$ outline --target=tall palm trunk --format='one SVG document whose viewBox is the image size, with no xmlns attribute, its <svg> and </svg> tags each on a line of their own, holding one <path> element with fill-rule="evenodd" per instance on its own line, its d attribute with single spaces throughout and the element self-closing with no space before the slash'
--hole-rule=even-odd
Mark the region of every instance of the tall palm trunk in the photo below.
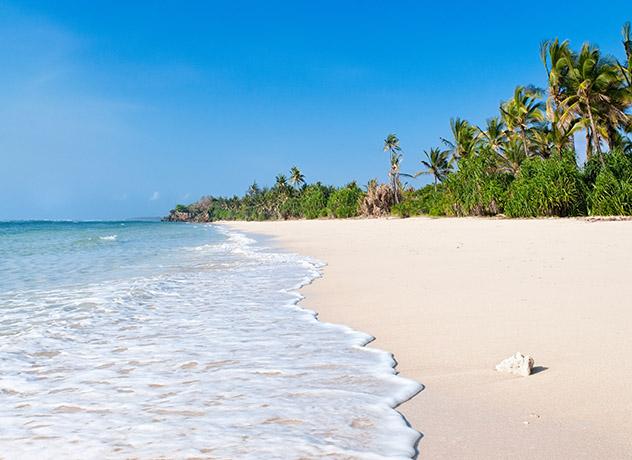
<svg viewBox="0 0 632 460">
<path fill-rule="evenodd" d="M 572 153 L 573 157 L 576 157 L 576 150 L 574 142 L 574 138 L 572 135 L 567 138 L 561 140 L 556 146 L 558 153 L 559 159 L 563 158 L 564 151 L 567 149 Z"/>
<path fill-rule="evenodd" d="M 394 194 L 395 202 L 399 204 L 399 197 L 398 174 L 394 165 L 393 164 L 392 169 L 390 174 L 391 180 L 391 186 Z"/>
<path fill-rule="evenodd" d="M 608 139 L 607 138 L 608 146 L 610 151 L 614 150 L 616 147 L 617 137 L 617 133 L 616 129 L 611 125 L 613 124 L 608 123 L 607 127 Z"/>
<path fill-rule="evenodd" d="M 527 143 L 526 131 L 525 131 L 524 127 L 521 126 L 520 128 L 520 132 L 524 150 L 526 158 L 530 157 L 529 156 L 529 153 Z"/>
<path fill-rule="evenodd" d="M 591 132 L 590 127 L 586 128 L 586 161 L 589 161 L 592 157 L 592 149 L 593 151 L 592 145 L 593 141 Z"/>
</svg>

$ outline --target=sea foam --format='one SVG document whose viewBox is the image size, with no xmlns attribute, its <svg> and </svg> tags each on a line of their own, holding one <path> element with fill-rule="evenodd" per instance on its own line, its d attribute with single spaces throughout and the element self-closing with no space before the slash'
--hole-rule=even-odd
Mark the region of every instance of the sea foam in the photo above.
<svg viewBox="0 0 632 460">
<path fill-rule="evenodd" d="M 0 296 L 3 314 L 0 324 L 0 392 L 4 396 L 1 409 L 0 454 L 3 458 L 185 458 L 190 457 L 244 459 L 353 458 L 380 459 L 413 457 L 418 435 L 393 408 L 419 391 L 421 385 L 396 375 L 391 354 L 364 346 L 373 338 L 346 327 L 318 322 L 313 312 L 296 306 L 301 297 L 296 289 L 320 276 L 320 262 L 267 248 L 247 236 L 210 226 L 199 230 L 220 233 L 221 241 L 189 247 L 176 267 L 160 273 L 61 288 L 14 290 Z"/>
</svg>

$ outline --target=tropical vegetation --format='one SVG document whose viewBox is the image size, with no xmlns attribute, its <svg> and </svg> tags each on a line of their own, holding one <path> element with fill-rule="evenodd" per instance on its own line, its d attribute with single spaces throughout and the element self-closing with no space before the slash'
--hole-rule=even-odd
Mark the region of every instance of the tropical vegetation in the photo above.
<svg viewBox="0 0 632 460">
<path fill-rule="evenodd" d="M 622 29 L 623 47 L 622 60 L 603 54 L 599 48 L 588 43 L 575 50 L 568 41 L 556 39 L 542 42 L 539 55 L 545 71 L 546 88 L 518 85 L 509 99 L 499 104 L 498 113 L 479 126 L 461 118 L 450 119 L 451 138 L 440 138 L 441 143 L 423 152 L 420 171 L 405 173 L 401 169 L 404 154 L 399 138 L 393 133 L 387 135 L 382 148 L 388 155 L 388 182 L 382 185 L 375 179 L 362 188 L 353 182 L 342 187 L 325 186 L 319 182 L 308 184 L 302 172 L 294 166 L 287 176 L 280 174 L 272 187 L 251 186 L 243 197 L 205 197 L 189 206 L 179 205 L 170 213 L 171 220 L 199 220 L 240 219 L 253 220 L 397 215 L 403 217 L 418 215 L 538 217 L 543 216 L 632 215 L 632 43 L 630 25 L 626 24 Z M 403 182 L 403 178 L 412 179 L 429 175 L 433 183 L 417 189 Z M 579 152 L 583 151 L 585 155 L 581 162 Z"/>
</svg>

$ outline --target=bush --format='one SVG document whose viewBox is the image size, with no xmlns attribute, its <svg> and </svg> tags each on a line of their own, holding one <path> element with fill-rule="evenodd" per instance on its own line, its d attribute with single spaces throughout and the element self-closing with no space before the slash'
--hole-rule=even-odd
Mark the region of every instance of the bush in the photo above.
<svg viewBox="0 0 632 460">
<path fill-rule="evenodd" d="M 300 198 L 300 206 L 303 217 L 310 219 L 315 219 L 321 217 L 325 217 L 327 214 L 327 203 L 329 191 L 328 189 L 319 183 L 307 186 L 303 191 Z"/>
<path fill-rule="evenodd" d="M 446 206 L 445 195 L 445 191 L 441 185 L 435 190 L 434 185 L 428 185 L 418 190 L 413 190 L 404 192 L 402 201 L 392 207 L 392 214 L 403 218 L 422 215 L 438 216 L 445 215 Z"/>
<path fill-rule="evenodd" d="M 616 215 L 632 215 L 632 181 L 624 181 L 618 180 L 612 172 L 605 167 L 597 177 L 594 188 L 589 198 L 590 208 L 590 214 L 603 216 Z"/>
<path fill-rule="evenodd" d="M 301 204 L 300 197 L 296 196 L 291 196 L 284 201 L 281 205 L 279 211 L 281 218 L 286 220 L 289 219 L 295 219 L 301 217 Z"/>
<path fill-rule="evenodd" d="M 460 216 L 488 216 L 502 213 L 507 194 L 508 188 L 513 178 L 510 174 L 498 172 L 495 153 L 482 151 L 479 155 L 460 159 L 458 163 L 458 170 L 447 177 L 445 181 L 446 202 L 452 204 L 446 208 L 446 213 Z"/>
<path fill-rule="evenodd" d="M 604 160 L 605 166 L 599 167 L 594 183 L 592 190 L 589 196 L 590 215 L 632 215 L 632 159 L 627 155 L 618 151 L 613 151 L 612 153 L 605 155 Z"/>
<path fill-rule="evenodd" d="M 358 214 L 359 202 L 363 195 L 362 191 L 355 182 L 354 182 L 344 187 L 333 191 L 329 197 L 327 206 L 331 215 L 337 218 L 343 218 L 356 217 Z"/>
<path fill-rule="evenodd" d="M 395 203 L 395 193 L 389 184 L 378 184 L 376 179 L 372 179 L 367 186 L 367 191 L 360 203 L 360 214 L 365 217 L 382 217 L 390 214 L 391 208 Z"/>
<path fill-rule="evenodd" d="M 585 188 L 579 171 L 574 160 L 554 158 L 545 159 L 539 158 L 532 158 L 524 161 L 515 180 L 511 185 L 505 209 L 508 216 L 513 217 L 559 216 L 561 217 L 582 215 L 586 213 Z"/>
</svg>

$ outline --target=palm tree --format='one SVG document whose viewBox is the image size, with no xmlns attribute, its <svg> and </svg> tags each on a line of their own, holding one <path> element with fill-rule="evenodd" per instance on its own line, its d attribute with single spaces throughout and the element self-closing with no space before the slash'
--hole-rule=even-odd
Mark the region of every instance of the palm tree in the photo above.
<svg viewBox="0 0 632 460">
<path fill-rule="evenodd" d="M 543 123 L 532 129 L 530 138 L 531 152 L 529 153 L 538 155 L 544 158 L 549 158 L 554 149 L 551 134 L 551 130 L 548 124 Z"/>
<path fill-rule="evenodd" d="M 274 188 L 284 194 L 289 190 L 288 182 L 287 181 L 287 177 L 283 174 L 278 174 L 275 179 L 275 184 Z"/>
<path fill-rule="evenodd" d="M 632 46 L 631 29 L 630 24 L 628 21 L 623 27 L 622 32 L 623 40 L 623 44 L 626 56 L 625 66 L 620 63 L 618 63 L 620 69 L 627 84 L 628 88 L 632 87 Z"/>
<path fill-rule="evenodd" d="M 603 136 L 609 138 L 606 125 L 617 126 L 628 123 L 627 116 L 618 103 L 620 95 L 621 81 L 619 77 L 619 70 L 611 59 L 603 57 L 598 49 L 586 43 L 574 60 L 574 65 L 570 68 L 568 77 L 569 91 L 567 97 L 560 103 L 564 111 L 560 120 L 563 124 L 575 118 L 584 118 L 587 122 L 587 157 L 591 156 L 594 149 L 602 160 L 601 142 Z"/>
<path fill-rule="evenodd" d="M 513 98 L 501 105 L 500 109 L 504 120 L 509 130 L 517 133 L 521 140 L 525 155 L 529 157 L 529 142 L 528 135 L 533 128 L 535 123 L 541 122 L 544 118 L 542 111 L 542 102 L 537 100 L 542 95 L 542 91 L 533 87 L 527 87 L 519 86 L 515 89 Z"/>
<path fill-rule="evenodd" d="M 546 100 L 546 114 L 551 126 L 548 135 L 554 150 L 561 156 L 563 150 L 568 149 L 574 151 L 574 134 L 581 125 L 578 121 L 565 119 L 562 124 L 562 111 L 561 107 L 563 100 L 567 97 L 569 88 L 568 75 L 575 60 L 568 41 L 561 42 L 556 38 L 555 40 L 543 42 L 540 51 L 540 56 L 547 74 L 548 90 L 548 96 Z"/>
<path fill-rule="evenodd" d="M 426 169 L 415 174 L 415 177 L 424 174 L 429 174 L 433 176 L 434 180 L 434 188 L 436 191 L 438 182 L 442 182 L 451 170 L 451 163 L 449 159 L 450 152 L 439 148 L 431 148 L 430 151 L 423 151 L 427 159 L 420 162 L 423 164 Z"/>
<path fill-rule="evenodd" d="M 542 42 L 540 50 L 540 56 L 547 74 L 548 90 L 548 95 L 546 105 L 546 109 L 547 117 L 550 122 L 554 122 L 555 114 L 562 102 L 567 85 L 566 79 L 573 61 L 572 53 L 570 49 L 568 40 L 560 43 L 557 37 L 555 40 Z"/>
<path fill-rule="evenodd" d="M 487 119 L 487 125 L 485 131 L 479 127 L 476 128 L 479 130 L 479 136 L 483 141 L 486 144 L 495 152 L 499 152 L 503 144 L 507 142 L 507 138 L 506 127 L 502 119 L 497 117 Z"/>
<path fill-rule="evenodd" d="M 499 171 L 511 174 L 515 176 L 518 172 L 522 163 L 527 157 L 521 141 L 519 137 L 513 137 L 505 144 L 503 149 L 499 154 Z"/>
<path fill-rule="evenodd" d="M 299 169 L 295 166 L 293 166 L 290 171 L 290 179 L 289 179 L 292 186 L 296 188 L 300 188 L 300 186 L 305 184 L 305 177 Z"/>
<path fill-rule="evenodd" d="M 556 153 L 560 159 L 565 151 L 571 151 L 575 156 L 575 150 L 574 137 L 575 133 L 582 129 L 585 124 L 581 120 L 575 119 L 565 123 L 560 122 L 558 116 L 555 121 L 550 124 L 550 128 L 547 133 L 552 152 Z"/>
<path fill-rule="evenodd" d="M 248 195 L 257 195 L 261 193 L 261 190 L 256 181 L 254 181 L 249 187 L 246 193 Z"/>
<path fill-rule="evenodd" d="M 390 153 L 390 166 L 389 177 L 395 197 L 395 201 L 399 203 L 399 186 L 400 182 L 399 178 L 400 174 L 400 164 L 402 156 L 399 140 L 395 134 L 389 134 L 385 140 L 383 150 Z"/>
<path fill-rule="evenodd" d="M 444 144 L 449 147 L 454 158 L 456 159 L 469 156 L 475 153 L 478 142 L 476 128 L 466 121 L 459 118 L 450 119 L 450 126 L 454 142 L 441 138 Z"/>
</svg>

